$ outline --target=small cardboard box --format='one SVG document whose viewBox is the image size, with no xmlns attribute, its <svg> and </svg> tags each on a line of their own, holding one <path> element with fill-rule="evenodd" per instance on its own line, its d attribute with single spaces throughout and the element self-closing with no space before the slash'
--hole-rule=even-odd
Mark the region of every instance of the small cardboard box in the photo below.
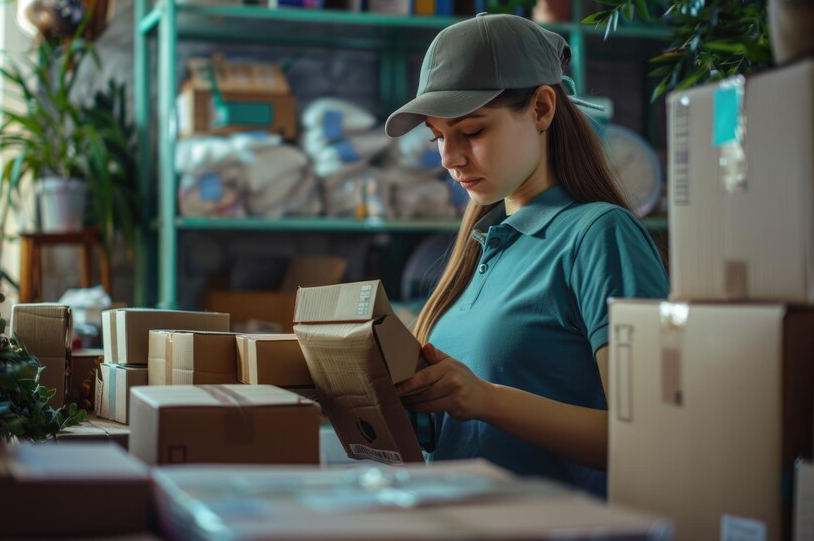
<svg viewBox="0 0 814 541">
<path fill-rule="evenodd" d="M 207 384 L 231 384 L 238 383 L 237 376 L 238 361 L 235 339 L 237 334 L 225 332 L 150 330 L 149 335 L 148 385 Z"/>
<path fill-rule="evenodd" d="M 156 329 L 179 329 L 201 331 L 229 331 L 229 313 L 221 313 L 130 308 L 103 311 L 103 338 L 105 353 L 105 364 L 134 364 L 147 365 L 149 353 L 149 331 Z"/>
<path fill-rule="evenodd" d="M 814 59 L 806 60 L 746 78 L 736 78 L 671 94 L 668 99 L 670 275 L 672 300 L 759 300 L 807 304 L 814 303 L 814 124 Z"/>
<path fill-rule="evenodd" d="M 72 351 L 70 362 L 70 370 L 68 380 L 67 402 L 76 403 L 79 407 L 88 411 L 95 411 L 95 383 L 99 364 L 103 363 L 104 354 L 102 349 L 84 349 Z"/>
<path fill-rule="evenodd" d="M 279 325 L 280 332 L 291 333 L 293 326 L 293 316 L 296 299 L 296 293 L 277 291 L 245 291 L 211 290 L 204 293 L 201 307 L 206 310 L 230 313 L 232 325 L 236 327 L 240 324 L 244 324 L 251 320 L 259 320 Z"/>
<path fill-rule="evenodd" d="M 240 360 L 242 378 L 241 382 L 247 384 L 268 384 L 286 388 L 313 388 L 314 384 L 297 338 L 295 334 L 260 334 L 256 335 L 238 335 L 237 339 L 238 353 Z"/>
<path fill-rule="evenodd" d="M 44 368 L 39 382 L 48 389 L 56 389 L 56 394 L 48 404 L 58 409 L 65 404 L 70 366 L 70 348 L 72 333 L 72 322 L 71 309 L 65 305 L 54 303 L 35 303 L 33 304 L 17 304 L 12 307 L 10 327 L 11 333 L 21 339 L 28 352 L 36 357 Z"/>
<path fill-rule="evenodd" d="M 289 391 L 267 385 L 252 386 L 242 385 L 180 385 L 176 386 L 154 386 L 134 388 L 131 393 L 130 452 L 148 464 L 193 463 L 263 463 L 306 464 L 319 462 L 319 408 L 315 403 Z"/>
<path fill-rule="evenodd" d="M 148 385 L 148 370 L 146 366 L 101 363 L 97 372 L 96 389 L 96 416 L 126 424 L 129 418 L 129 394 L 132 387 Z"/>
<path fill-rule="evenodd" d="M 77 425 L 63 429 L 55 435 L 57 443 L 91 442 L 113 442 L 119 445 L 127 451 L 130 431 L 128 426 L 118 422 L 97 417 L 93 414 L 89 414 L 83 422 Z"/>
<path fill-rule="evenodd" d="M 780 305 L 682 304 L 652 301 L 613 301 L 610 305 L 609 496 L 611 503 L 630 505 L 669 517 L 675 521 L 677 539 L 731 539 L 732 532 L 751 532 L 749 539 L 789 539 L 791 487 L 787 481 L 797 457 L 811 458 L 814 411 L 814 309 L 793 308 Z"/>
<path fill-rule="evenodd" d="M 74 539 L 83 535 L 102 535 L 109 537 L 115 534 L 143 532 L 149 530 L 149 514 L 152 496 L 152 483 L 147 468 L 124 451 L 119 446 L 99 443 L 75 443 L 60 445 L 41 445 L 22 443 L 16 445 L 0 446 L 0 492 L 3 502 L 0 506 L 0 538 L 40 536 L 57 536 Z M 85 504 L 93 506 L 92 514 L 82 511 Z"/>
<path fill-rule="evenodd" d="M 158 510 L 168 531 L 205 531 L 204 520 L 215 516 L 234 539 L 267 539 L 271 531 L 275 540 L 346 541 L 370 540 L 431 541 L 458 539 L 499 540 L 585 539 L 638 541 L 671 539 L 670 521 L 646 513 L 620 508 L 543 479 L 520 479 L 482 460 L 448 461 L 394 468 L 382 466 L 373 470 L 374 478 L 369 468 L 345 467 L 319 469 L 315 467 L 197 466 L 154 469 L 155 488 L 162 503 Z M 250 516 L 245 506 L 236 506 L 234 502 L 251 502 Z"/>
<path fill-rule="evenodd" d="M 330 286 L 300 289 L 297 298 L 294 330 L 300 343 L 310 373 L 321 398 L 320 404 L 327 413 L 350 458 L 368 458 L 388 463 L 423 462 L 421 448 L 394 385 L 411 377 L 420 366 L 420 345 L 412 334 L 393 313 L 381 282 L 377 280 Z"/>
</svg>

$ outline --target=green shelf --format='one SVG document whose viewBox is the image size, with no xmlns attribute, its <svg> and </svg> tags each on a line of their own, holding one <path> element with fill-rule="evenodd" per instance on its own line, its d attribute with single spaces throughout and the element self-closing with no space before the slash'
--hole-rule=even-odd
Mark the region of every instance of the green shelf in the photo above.
<svg viewBox="0 0 814 541">
<path fill-rule="evenodd" d="M 460 220 L 413 220 L 399 219 L 393 220 L 371 219 L 335 218 L 326 217 L 269 219 L 254 217 L 245 218 L 179 218 L 176 222 L 177 228 L 183 230 L 240 230 L 317 232 L 336 233 L 349 232 L 372 233 L 403 232 L 426 232 L 457 231 L 460 226 Z"/>
</svg>

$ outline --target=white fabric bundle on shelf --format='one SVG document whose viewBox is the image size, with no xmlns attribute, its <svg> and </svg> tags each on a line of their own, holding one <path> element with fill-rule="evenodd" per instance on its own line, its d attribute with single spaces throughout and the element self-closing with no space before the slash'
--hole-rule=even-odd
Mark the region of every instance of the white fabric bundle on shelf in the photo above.
<svg viewBox="0 0 814 541">
<path fill-rule="evenodd" d="M 241 170 L 239 166 L 233 164 L 204 171 L 197 174 L 186 174 L 182 175 L 179 188 L 178 199 L 179 211 L 182 216 L 189 217 L 244 217 L 246 213 L 243 203 Z"/>
<path fill-rule="evenodd" d="M 367 132 L 351 136 L 333 143 L 319 151 L 313 158 L 315 173 L 322 178 L 358 169 L 360 164 L 367 164 L 372 159 L 383 152 L 391 146 L 391 141 L 380 127 Z"/>
<path fill-rule="evenodd" d="M 357 106 L 346 100 L 330 97 L 316 99 L 302 112 L 301 123 L 306 130 L 312 132 L 314 136 L 319 135 L 327 142 L 335 141 L 350 133 L 368 130 L 376 125 L 376 117 L 364 109 Z"/>
<path fill-rule="evenodd" d="M 402 169 L 394 168 L 382 172 L 381 177 L 382 182 L 390 186 L 390 192 L 391 204 L 394 210 L 394 215 L 400 218 L 453 218 L 457 216 L 458 212 L 452 203 L 448 186 L 444 181 L 440 180 L 432 170 L 423 172 L 410 169 Z"/>
</svg>

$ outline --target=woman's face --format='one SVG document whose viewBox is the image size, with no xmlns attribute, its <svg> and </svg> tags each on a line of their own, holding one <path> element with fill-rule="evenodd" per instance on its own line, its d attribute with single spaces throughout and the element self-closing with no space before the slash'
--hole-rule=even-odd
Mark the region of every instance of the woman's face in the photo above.
<svg viewBox="0 0 814 541">
<path fill-rule="evenodd" d="M 517 113 L 506 107 L 489 108 L 483 107 L 466 116 L 453 119 L 427 117 L 426 122 L 437 141 L 443 165 L 476 203 L 487 205 L 507 198 L 507 212 L 510 212 L 509 203 L 513 198 L 523 202 L 547 187 L 543 139 L 534 118 L 533 107 L 522 113 Z"/>
</svg>

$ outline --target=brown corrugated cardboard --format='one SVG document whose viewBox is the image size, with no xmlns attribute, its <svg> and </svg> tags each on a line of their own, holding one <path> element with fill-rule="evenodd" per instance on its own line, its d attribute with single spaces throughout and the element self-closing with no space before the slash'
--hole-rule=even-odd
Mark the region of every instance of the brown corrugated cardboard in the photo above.
<svg viewBox="0 0 814 541">
<path fill-rule="evenodd" d="M 243 335 L 243 339 L 239 342 L 244 349 L 245 369 L 245 378 L 242 382 L 248 384 L 269 384 L 285 388 L 294 387 L 300 387 L 305 388 L 314 386 L 310 373 L 298 341 L 295 334 L 265 334 L 263 335 Z"/>
<path fill-rule="evenodd" d="M 327 413 L 348 455 L 353 458 L 370 458 L 388 463 L 421 462 L 423 458 L 419 444 L 394 385 L 412 376 L 419 367 L 420 345 L 393 313 L 380 280 L 332 286 L 299 289 L 297 300 L 294 330 L 298 338 L 315 386 L 320 394 L 322 407 Z"/>
<path fill-rule="evenodd" d="M 95 384 L 98 365 L 103 361 L 103 349 L 85 349 L 71 351 L 70 368 L 68 380 L 67 401 L 75 403 L 81 408 L 91 411 L 95 411 Z"/>
<path fill-rule="evenodd" d="M 90 412 L 83 422 L 78 425 L 66 428 L 56 434 L 56 439 L 57 443 L 73 443 L 78 441 L 85 442 L 93 441 L 104 442 L 113 442 L 119 445 L 126 450 L 128 447 L 128 443 L 130 431 L 128 426 L 118 422 L 100 418 Z"/>
<path fill-rule="evenodd" d="M 148 385 L 148 370 L 146 366 L 101 363 L 97 372 L 96 389 L 96 407 L 95 412 L 97 416 L 122 423 L 127 424 L 129 416 L 129 394 L 132 387 Z"/>
<path fill-rule="evenodd" d="M 237 334 L 225 332 L 152 330 L 149 334 L 148 385 L 198 384 L 226 384 L 237 383 L 237 351 L 235 338 Z"/>
<path fill-rule="evenodd" d="M 673 300 L 734 300 L 747 299 L 814 304 L 814 124 L 814 59 L 807 60 L 747 78 L 744 84 L 735 84 L 730 80 L 673 93 L 668 98 L 669 133 L 670 255 L 671 294 Z"/>
<path fill-rule="evenodd" d="M 103 312 L 103 324 L 109 321 L 109 327 L 103 327 L 103 339 L 105 343 L 106 355 L 105 362 L 109 364 L 134 364 L 147 365 L 149 345 L 149 331 L 155 329 L 179 329 L 201 331 L 229 331 L 229 313 L 223 313 L 125 308 L 116 310 Z M 110 342 L 110 351 L 112 358 L 107 358 L 108 342 Z M 111 336 L 115 333 L 115 340 L 111 340 Z"/>
<path fill-rule="evenodd" d="M 612 506 L 548 481 L 519 479 L 483 461 L 437 462 L 429 466 L 364 468 L 242 467 L 228 466 L 155 468 L 154 474 L 158 496 L 163 503 L 159 510 L 167 530 L 205 532 L 204 523 L 214 512 L 230 538 L 242 540 L 267 538 L 272 531 L 274 539 L 323 541 L 488 539 L 493 540 L 591 539 L 670 540 L 670 522 L 647 514 Z M 247 516 L 245 507 L 236 508 L 226 502 L 250 500 L 252 514 Z M 204 533 L 202 539 L 213 539 Z"/>
<path fill-rule="evenodd" d="M 182 385 L 176 386 L 154 386 L 135 388 L 131 392 L 130 452 L 149 464 L 188 463 L 271 463 L 304 464 L 319 462 L 319 408 L 315 403 L 291 392 L 268 385 L 251 386 L 245 385 Z"/>
<path fill-rule="evenodd" d="M 610 306 L 609 496 L 612 503 L 626 504 L 668 516 L 674 520 L 678 539 L 723 539 L 736 529 L 764 533 L 760 539 L 788 539 L 790 486 L 787 482 L 796 456 L 811 457 L 814 390 L 814 310 L 789 308 L 779 305 L 713 305 L 662 303 L 655 301 L 613 301 Z"/>
<path fill-rule="evenodd" d="M 281 332 L 292 333 L 292 322 L 296 297 L 296 293 L 272 291 L 242 291 L 212 290 L 206 292 L 203 297 L 202 306 L 204 310 L 223 312 L 230 314 L 233 325 L 242 324 L 254 319 L 278 324 Z"/>
<path fill-rule="evenodd" d="M 112 535 L 131 532 L 142 532 L 148 530 L 152 488 L 148 469 L 116 445 L 71 443 L 63 445 L 45 445 L 23 444 L 0 447 L 0 494 L 4 495 L 0 509 L 0 538 L 7 539 L 12 536 L 57 536 L 75 538 L 80 535 Z M 92 505 L 92 513 L 83 512 L 83 505 Z"/>
<path fill-rule="evenodd" d="M 28 352 L 35 356 L 45 369 L 40 375 L 40 383 L 50 389 L 56 389 L 56 394 L 48 404 L 58 408 L 65 404 L 70 357 L 70 347 L 72 331 L 71 309 L 67 306 L 54 303 L 39 303 L 37 304 L 17 304 L 12 307 L 10 328 L 12 333 L 22 340 Z"/>
<path fill-rule="evenodd" d="M 115 309 L 102 311 L 102 333 L 104 357 L 104 362 L 115 365 L 118 352 L 116 340 L 117 339 Z"/>
</svg>

